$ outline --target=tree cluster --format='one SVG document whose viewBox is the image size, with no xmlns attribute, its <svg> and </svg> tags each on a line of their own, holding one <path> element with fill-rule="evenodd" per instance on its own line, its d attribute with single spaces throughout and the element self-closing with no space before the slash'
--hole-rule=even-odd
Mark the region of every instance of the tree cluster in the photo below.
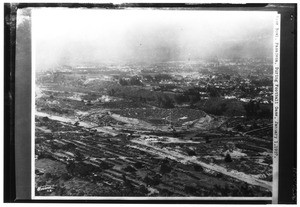
<svg viewBox="0 0 300 207">
<path fill-rule="evenodd" d="M 120 85 L 125 86 L 134 85 L 138 86 L 142 86 L 143 84 L 140 77 L 136 76 L 134 76 L 128 79 L 122 78 L 119 79 L 119 81 Z"/>
</svg>

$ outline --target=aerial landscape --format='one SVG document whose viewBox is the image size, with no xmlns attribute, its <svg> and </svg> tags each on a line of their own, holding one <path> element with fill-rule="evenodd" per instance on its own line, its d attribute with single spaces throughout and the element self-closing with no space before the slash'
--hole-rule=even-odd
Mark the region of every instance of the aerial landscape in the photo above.
<svg viewBox="0 0 300 207">
<path fill-rule="evenodd" d="M 112 65 L 89 68 L 80 67 L 76 68 L 65 67 L 56 71 L 37 74 L 36 103 L 36 178 L 37 190 L 41 195 L 49 193 L 39 190 L 47 184 L 55 189 L 54 194 L 62 195 L 113 196 L 147 195 L 160 196 L 269 196 L 272 178 L 272 67 L 266 63 L 250 63 L 245 62 L 235 63 L 229 67 L 221 69 L 208 63 L 167 63 L 146 66 L 142 69 L 135 65 L 117 66 Z M 255 70 L 256 64 L 260 67 L 264 64 L 265 71 L 263 76 L 249 76 L 250 70 Z M 250 68 L 242 74 L 238 73 L 240 67 Z M 182 72 L 186 64 L 195 68 Z M 227 75 L 229 71 L 233 74 Z"/>
<path fill-rule="evenodd" d="M 206 42 L 226 42 L 213 49 L 197 49 L 209 47 L 209 43 L 194 43 L 197 31 L 186 27 L 176 33 L 174 29 L 180 22 L 175 24 L 176 20 L 166 20 L 171 26 L 161 23 L 158 16 L 148 31 L 146 27 L 128 25 L 122 29 L 118 28 L 111 41 L 106 35 L 102 35 L 101 43 L 103 50 L 99 50 L 84 39 L 68 40 L 68 51 L 55 48 L 61 43 L 56 35 L 56 46 L 46 43 L 48 36 L 40 34 L 42 40 L 37 40 L 37 56 L 35 78 L 35 138 L 34 142 L 35 182 L 35 196 L 136 197 L 272 197 L 273 163 L 272 157 L 273 135 L 273 76 L 272 43 L 272 24 L 265 23 L 266 28 L 258 28 L 256 32 L 262 36 L 253 33 L 249 37 L 250 25 L 246 33 L 237 35 L 246 44 L 230 39 L 235 33 L 212 36 L 213 41 L 208 37 L 211 31 L 207 31 Z M 115 38 L 126 31 L 127 37 L 121 41 Z M 87 37 L 93 44 L 98 35 Z M 249 22 L 253 19 L 251 15 L 245 17 Z M 51 60 L 51 64 L 46 64 L 47 60 Z M 182 30 L 188 35 L 181 34 Z M 175 42 L 181 43 L 174 46 Z"/>
</svg>

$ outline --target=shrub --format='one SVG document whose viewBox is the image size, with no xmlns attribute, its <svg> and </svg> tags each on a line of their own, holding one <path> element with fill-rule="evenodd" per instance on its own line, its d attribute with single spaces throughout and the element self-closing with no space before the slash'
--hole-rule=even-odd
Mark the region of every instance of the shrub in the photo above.
<svg viewBox="0 0 300 207">
<path fill-rule="evenodd" d="M 188 155 L 191 156 L 196 156 L 196 155 L 195 151 L 188 149 L 187 152 Z"/>
<path fill-rule="evenodd" d="M 99 166 L 101 167 L 99 168 L 106 170 L 104 169 L 108 169 L 112 167 L 106 162 L 102 161 Z"/>
<path fill-rule="evenodd" d="M 185 186 L 184 189 L 185 192 L 189 194 L 195 194 L 197 192 L 197 188 L 196 188 L 192 186 Z"/>
<path fill-rule="evenodd" d="M 226 161 L 224 162 L 232 162 L 232 159 L 229 153 L 227 153 L 224 160 Z"/>
<path fill-rule="evenodd" d="M 203 171 L 203 167 L 199 165 L 194 165 L 194 170 L 200 172 L 202 172 Z"/>
<path fill-rule="evenodd" d="M 136 169 L 133 167 L 129 165 L 130 166 L 126 166 L 124 169 L 124 171 L 130 172 L 133 173 L 131 172 L 136 172 Z"/>
<path fill-rule="evenodd" d="M 61 175 L 61 178 L 65 181 L 66 181 L 72 178 L 72 176 L 70 175 L 71 174 L 65 173 Z"/>
<path fill-rule="evenodd" d="M 143 168 L 143 164 L 140 162 L 136 162 L 134 165 L 134 167 L 139 169 Z"/>
<path fill-rule="evenodd" d="M 170 173 L 172 169 L 169 165 L 162 163 L 164 164 L 161 164 L 160 168 L 160 172 L 163 174 Z"/>
</svg>

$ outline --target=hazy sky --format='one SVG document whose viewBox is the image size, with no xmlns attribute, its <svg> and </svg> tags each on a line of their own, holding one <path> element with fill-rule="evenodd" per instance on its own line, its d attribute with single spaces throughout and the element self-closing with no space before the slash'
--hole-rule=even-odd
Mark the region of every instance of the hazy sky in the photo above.
<svg viewBox="0 0 300 207">
<path fill-rule="evenodd" d="M 155 62 L 185 60 L 195 60 L 202 58 L 214 56 L 223 57 L 255 57 L 272 57 L 273 12 L 217 11 L 163 10 L 156 10 L 146 9 L 140 10 L 130 9 L 122 10 L 60 9 L 54 8 L 43 9 L 33 9 L 32 20 L 32 37 L 37 69 L 51 67 L 61 64 L 74 65 L 88 63 L 117 62 Z"/>
</svg>

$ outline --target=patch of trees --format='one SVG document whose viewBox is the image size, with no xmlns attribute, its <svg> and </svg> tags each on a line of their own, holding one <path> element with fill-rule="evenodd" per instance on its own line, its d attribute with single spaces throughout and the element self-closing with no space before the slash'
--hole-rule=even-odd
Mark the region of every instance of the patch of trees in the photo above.
<svg viewBox="0 0 300 207">
<path fill-rule="evenodd" d="M 155 81 L 159 81 L 158 82 L 165 80 L 172 80 L 173 79 L 171 75 L 167 74 L 158 74 L 154 76 Z"/>
<path fill-rule="evenodd" d="M 166 85 L 161 85 L 159 86 L 159 90 L 164 91 L 168 91 L 169 89 L 169 91 L 173 89 L 177 88 L 177 86 L 173 84 L 170 84 Z"/>
<path fill-rule="evenodd" d="M 62 148 L 60 147 L 64 145 L 53 143 L 52 142 L 50 146 L 51 150 L 55 151 Z"/>
<path fill-rule="evenodd" d="M 60 177 L 54 174 L 52 174 L 48 172 L 46 173 L 45 173 L 44 177 L 48 180 L 52 179 L 50 180 L 54 181 L 57 181 L 59 178 Z"/>
<path fill-rule="evenodd" d="M 219 97 L 220 95 L 220 93 L 218 89 L 213 86 L 208 86 L 207 89 L 207 91 L 211 98 L 212 97 Z"/>
<path fill-rule="evenodd" d="M 211 143 L 212 141 L 208 138 L 210 137 L 204 137 L 205 141 L 205 143 Z"/>
<path fill-rule="evenodd" d="M 68 172 L 69 173 L 73 175 L 88 176 L 93 172 L 98 171 L 100 170 L 96 167 L 90 164 L 88 164 L 81 162 L 76 163 L 74 162 L 69 162 L 71 163 L 67 164 L 66 168 Z"/>
<path fill-rule="evenodd" d="M 144 167 L 143 163 L 139 162 L 135 162 L 137 163 L 134 163 L 134 167 L 138 169 L 140 169 Z"/>
<path fill-rule="evenodd" d="M 216 184 L 214 186 L 214 191 L 219 194 L 221 195 L 219 196 L 228 196 L 232 193 L 231 190 L 227 184 L 226 184 L 223 186 Z M 235 193 L 236 194 L 238 194 L 237 190 Z"/>
<path fill-rule="evenodd" d="M 174 102 L 168 95 L 164 94 L 163 96 L 157 96 L 157 102 L 160 107 L 165 108 L 174 108 L 175 106 L 174 107 Z"/>
<path fill-rule="evenodd" d="M 64 150 L 72 150 L 76 149 L 76 145 L 72 143 L 68 143 L 62 146 L 63 151 Z"/>
<path fill-rule="evenodd" d="M 42 121 L 46 122 L 50 120 L 48 117 L 42 117 Z"/>
<path fill-rule="evenodd" d="M 227 153 L 224 160 L 226 162 L 232 162 L 232 159 L 229 153 Z"/>
<path fill-rule="evenodd" d="M 129 79 L 121 78 L 119 80 L 120 85 L 125 86 L 134 85 L 138 86 L 142 86 L 143 84 L 140 77 L 136 76 L 132 76 L 134 77 L 130 77 Z"/>
<path fill-rule="evenodd" d="M 44 139 L 42 138 L 35 138 L 35 144 L 39 144 L 43 142 Z"/>
<path fill-rule="evenodd" d="M 190 97 L 186 94 L 179 94 L 174 97 L 175 98 L 175 102 L 178 104 L 182 104 L 190 101 Z"/>
<path fill-rule="evenodd" d="M 166 174 L 171 172 L 172 171 L 172 167 L 167 164 L 161 164 L 160 168 L 160 172 L 163 174 Z"/>
<path fill-rule="evenodd" d="M 188 149 L 187 150 L 187 154 L 190 156 L 196 156 L 196 152 L 194 150 Z"/>
<path fill-rule="evenodd" d="M 144 73 L 143 78 L 143 79 L 147 81 L 152 82 L 155 80 L 153 76 L 147 74 L 145 75 Z"/>
<path fill-rule="evenodd" d="M 132 166 L 129 165 L 125 167 L 124 170 L 124 171 L 128 172 L 132 172 L 131 173 L 138 171 Z"/>
<path fill-rule="evenodd" d="M 98 94 L 93 92 L 90 92 L 86 95 L 82 96 L 82 99 L 90 101 L 90 100 L 94 100 L 98 98 Z"/>
<path fill-rule="evenodd" d="M 185 91 L 184 94 L 186 96 L 188 96 L 189 100 L 193 103 L 195 103 L 200 100 L 200 96 L 199 92 L 202 91 L 198 88 L 194 87 L 195 88 L 191 88 Z"/>
<path fill-rule="evenodd" d="M 102 161 L 99 166 L 100 168 L 104 170 L 109 169 L 112 167 L 110 164 L 104 161 Z"/>
<path fill-rule="evenodd" d="M 78 161 L 82 161 L 86 158 L 85 157 L 81 152 L 77 151 L 75 153 L 75 160 Z"/>
<path fill-rule="evenodd" d="M 39 159 L 45 159 L 56 160 L 50 153 L 46 152 L 43 152 L 43 151 L 39 153 L 38 156 Z"/>
<path fill-rule="evenodd" d="M 165 174 L 170 173 L 172 171 L 172 167 L 170 166 L 170 162 L 167 160 L 163 160 L 160 165 L 160 173 Z"/>
<path fill-rule="evenodd" d="M 260 102 L 255 101 L 251 101 L 244 105 L 244 110 L 245 108 L 247 118 L 272 118 L 272 107 L 268 105 L 264 105 L 259 103 Z"/>
<path fill-rule="evenodd" d="M 265 86 L 272 86 L 273 82 L 272 83 L 272 79 L 266 78 L 262 78 L 264 79 L 255 79 L 251 80 L 251 83 L 256 86 L 258 87 Z"/>
<path fill-rule="evenodd" d="M 65 81 L 66 78 L 65 77 L 62 73 L 58 72 L 55 72 L 52 77 L 53 77 L 53 82 L 57 83 L 61 83 Z"/>
<path fill-rule="evenodd" d="M 224 99 L 216 97 L 214 97 L 209 99 L 204 103 L 206 104 L 201 105 L 201 103 L 196 104 L 199 108 L 207 113 L 219 116 L 242 116 L 246 115 L 248 119 L 249 118 L 265 118 L 269 119 L 272 118 L 272 106 L 267 104 L 262 104 L 256 101 L 251 101 L 247 103 L 244 103 L 237 100 L 232 100 Z"/>
<path fill-rule="evenodd" d="M 71 179 L 73 177 L 68 173 L 63 173 L 61 176 L 62 180 L 67 181 Z"/>
<path fill-rule="evenodd" d="M 240 189 L 242 194 L 242 195 L 249 196 L 254 196 L 254 194 L 253 190 L 249 185 L 248 183 L 244 183 L 241 187 Z"/>
<path fill-rule="evenodd" d="M 206 92 L 206 90 L 206 89 L 201 88 L 197 87 L 193 87 L 186 90 L 181 94 L 176 94 L 174 98 L 177 104 L 180 104 L 190 102 L 192 104 L 194 104 L 200 101 L 201 100 L 201 96 L 200 92 Z M 213 93 L 217 93 L 212 91 L 214 89 L 209 89 L 210 91 L 207 91 L 209 95 L 212 92 L 213 97 L 217 97 L 219 95 Z"/>
<path fill-rule="evenodd" d="M 251 97 L 253 98 L 257 96 L 259 93 L 260 91 L 261 90 L 254 86 L 242 86 L 244 85 L 240 86 L 239 88 L 242 92 L 241 98 Z"/>
<path fill-rule="evenodd" d="M 200 106 L 200 110 L 201 109 L 210 114 L 216 115 L 233 116 L 241 116 L 246 114 L 245 110 L 243 106 L 243 103 L 235 100 L 228 100 L 220 98 L 218 98 L 214 97 L 216 98 L 211 98 L 208 100 L 207 101 L 204 106 Z"/>
<path fill-rule="evenodd" d="M 250 186 L 248 183 L 244 182 L 239 186 L 228 185 L 227 183 L 224 185 L 215 184 L 209 193 L 209 196 L 242 196 L 246 197 L 255 196 L 266 196 L 271 195 L 271 192 L 261 192 L 259 188 L 259 187 Z"/>
<path fill-rule="evenodd" d="M 160 195 L 163 196 L 168 196 L 168 197 L 173 195 L 173 194 L 170 190 L 166 189 L 163 189 L 160 191 Z"/>
<path fill-rule="evenodd" d="M 49 107 L 50 110 L 56 113 L 61 114 L 66 114 L 70 112 L 70 110 L 66 109 L 64 109 L 56 107 Z"/>
<path fill-rule="evenodd" d="M 135 101 L 139 101 L 141 99 L 146 100 L 144 101 L 151 102 L 156 101 L 156 97 L 158 93 L 140 88 L 134 87 L 115 87 L 114 90 L 114 96 L 120 97 L 126 99 L 130 99 Z M 111 91 L 113 90 L 111 89 L 110 89 Z"/>
<path fill-rule="evenodd" d="M 186 185 L 184 188 L 185 193 L 193 195 L 195 195 L 197 192 L 198 191 L 196 187 L 192 186 Z"/>
<path fill-rule="evenodd" d="M 193 166 L 195 171 L 200 172 L 204 171 L 203 170 L 203 167 L 199 165 L 196 164 Z"/>
<path fill-rule="evenodd" d="M 108 90 L 108 95 L 113 96 L 114 96 L 116 92 L 115 89 L 111 88 L 113 89 Z"/>
<path fill-rule="evenodd" d="M 264 161 L 263 162 L 267 164 L 272 164 L 273 162 L 273 160 L 271 156 L 269 155 L 267 155 L 264 159 Z"/>
<path fill-rule="evenodd" d="M 145 178 L 143 180 L 146 184 L 152 186 L 156 186 L 160 184 L 161 182 L 161 178 L 158 174 L 153 177 L 147 176 L 149 175 L 145 176 Z"/>
</svg>

